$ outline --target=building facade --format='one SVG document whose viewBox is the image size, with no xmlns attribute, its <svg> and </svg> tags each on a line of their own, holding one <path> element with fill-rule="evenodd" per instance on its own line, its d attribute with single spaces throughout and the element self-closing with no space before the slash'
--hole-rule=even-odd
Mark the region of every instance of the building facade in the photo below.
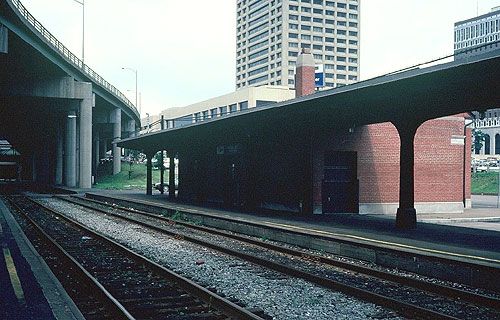
<svg viewBox="0 0 500 320">
<path fill-rule="evenodd" d="M 316 0 L 237 0 L 236 75 L 236 89 L 252 86 L 267 85 L 281 85 L 295 88 L 295 67 L 298 55 L 302 49 L 310 49 L 314 57 L 316 66 L 323 70 L 325 88 L 331 88 L 359 81 L 360 0 L 340 0 L 336 1 Z"/>
<path fill-rule="evenodd" d="M 455 59 L 463 59 L 470 56 L 484 53 L 500 49 L 499 43 L 500 41 L 500 7 L 495 7 L 488 13 L 469 19 L 455 23 L 454 30 L 454 47 Z M 490 109 L 482 113 L 475 113 L 476 117 L 472 126 L 475 130 L 479 130 L 484 133 L 484 141 L 481 150 L 475 150 L 475 155 L 500 155 L 500 108 Z"/>
<path fill-rule="evenodd" d="M 155 125 L 148 131 L 152 131 L 160 129 L 160 120 L 163 115 L 165 121 L 164 128 L 170 128 L 179 127 L 224 116 L 248 109 L 264 106 L 268 104 L 289 100 L 295 98 L 295 91 L 284 86 L 269 86 L 265 85 L 258 87 L 247 87 L 234 92 L 182 107 L 170 108 L 164 110 L 158 115 L 154 115 L 141 120 L 142 126 L 148 126 L 153 123 Z"/>
<path fill-rule="evenodd" d="M 499 49 L 500 31 L 500 7 L 495 7 L 489 13 L 473 18 L 462 21 L 456 22 L 454 26 L 454 47 L 455 59 L 462 59 L 472 55 L 484 53 L 490 51 Z"/>
</svg>

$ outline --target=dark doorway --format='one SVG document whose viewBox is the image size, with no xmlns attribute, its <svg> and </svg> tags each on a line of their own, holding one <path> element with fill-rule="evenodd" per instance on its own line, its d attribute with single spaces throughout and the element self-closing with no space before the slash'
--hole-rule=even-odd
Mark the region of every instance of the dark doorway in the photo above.
<svg viewBox="0 0 500 320">
<path fill-rule="evenodd" d="M 357 152 L 330 151 L 325 153 L 324 170 L 324 178 L 322 184 L 322 201 L 323 213 L 359 213 L 359 183 L 357 177 Z"/>
</svg>

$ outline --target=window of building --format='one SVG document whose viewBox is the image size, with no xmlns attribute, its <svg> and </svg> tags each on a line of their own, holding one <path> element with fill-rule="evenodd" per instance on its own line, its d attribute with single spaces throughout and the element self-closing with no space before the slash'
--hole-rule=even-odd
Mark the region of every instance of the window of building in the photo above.
<svg viewBox="0 0 500 320">
<path fill-rule="evenodd" d="M 220 116 L 223 116 L 227 114 L 227 106 L 222 106 L 224 107 L 219 107 L 219 112 Z"/>
<path fill-rule="evenodd" d="M 232 113 L 238 112 L 237 111 L 237 104 L 231 104 L 229 107 L 229 112 Z"/>
<path fill-rule="evenodd" d="M 210 110 L 211 118 L 213 118 L 217 117 L 217 111 L 218 109 L 216 108 L 214 108 Z"/>
</svg>

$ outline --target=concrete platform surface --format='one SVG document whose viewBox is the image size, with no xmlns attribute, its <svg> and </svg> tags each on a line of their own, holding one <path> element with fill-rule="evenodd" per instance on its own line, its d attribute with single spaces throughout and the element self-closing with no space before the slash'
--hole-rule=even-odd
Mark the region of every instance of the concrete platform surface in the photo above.
<svg viewBox="0 0 500 320">
<path fill-rule="evenodd" d="M 460 259 L 472 261 L 484 261 L 500 267 L 500 231 L 461 227 L 457 225 L 443 225 L 431 223 L 418 222 L 416 230 L 399 230 L 395 228 L 395 216 L 381 215 L 337 214 L 304 216 L 288 213 L 269 213 L 265 214 L 228 211 L 219 209 L 196 206 L 188 204 L 171 202 L 163 195 L 157 193 L 152 196 L 147 196 L 143 192 L 131 191 L 114 191 L 92 190 L 92 193 L 122 197 L 131 200 L 147 201 L 176 210 L 183 210 L 201 214 L 205 213 L 231 219 L 237 219 L 265 224 L 269 226 L 282 227 L 301 232 L 307 232 L 330 236 L 337 236 L 413 250 L 417 250 L 431 254 L 450 256 Z M 463 219 L 487 217 L 491 215 L 500 217 L 499 211 L 476 211 L 472 209 L 458 215 Z M 458 219 L 456 213 L 446 215 L 439 215 L 440 219 Z"/>
<path fill-rule="evenodd" d="M 12 215 L 0 197 L 0 241 L 3 253 L 0 253 L 0 319 L 58 319 L 83 320 L 84 318 L 64 289 L 43 260 L 23 233 Z"/>
</svg>

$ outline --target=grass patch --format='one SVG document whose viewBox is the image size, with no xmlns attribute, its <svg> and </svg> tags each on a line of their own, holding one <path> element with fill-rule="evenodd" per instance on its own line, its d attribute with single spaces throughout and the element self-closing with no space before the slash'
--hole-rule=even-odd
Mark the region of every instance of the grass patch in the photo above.
<svg viewBox="0 0 500 320">
<path fill-rule="evenodd" d="M 472 174 L 472 179 L 471 188 L 472 194 L 498 194 L 498 186 L 499 172 L 477 172 Z"/>
<path fill-rule="evenodd" d="M 109 166 L 104 166 L 100 171 L 97 177 L 95 185 L 93 187 L 97 189 L 118 190 L 146 190 L 146 184 L 147 176 L 146 164 L 133 164 L 129 180 L 129 173 L 130 167 L 128 163 L 122 163 L 121 172 L 116 175 L 112 175 L 111 170 L 109 170 Z M 160 182 L 160 170 L 155 169 L 152 173 L 153 185 Z M 165 170 L 164 181 L 168 181 L 168 170 Z"/>
</svg>

